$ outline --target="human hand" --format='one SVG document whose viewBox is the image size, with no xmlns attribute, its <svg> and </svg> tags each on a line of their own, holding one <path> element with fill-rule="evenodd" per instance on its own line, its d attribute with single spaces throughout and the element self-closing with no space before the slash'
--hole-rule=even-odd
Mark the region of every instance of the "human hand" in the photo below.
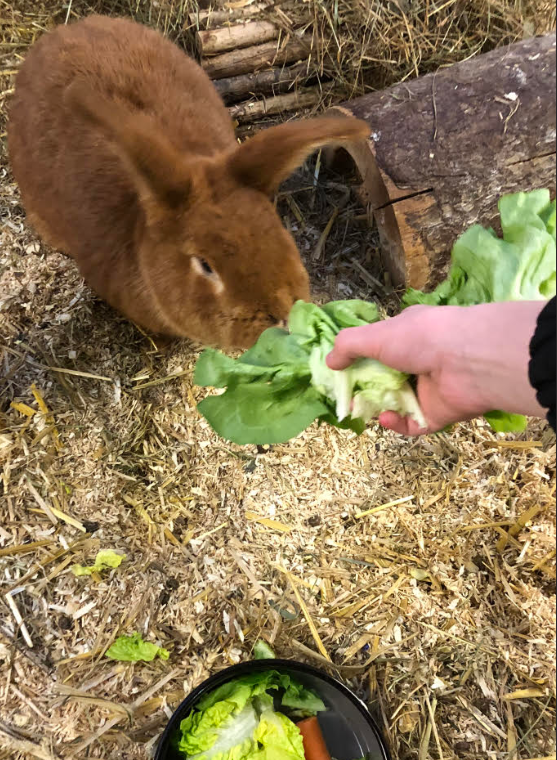
<svg viewBox="0 0 557 760">
<path fill-rule="evenodd" d="M 514 413 L 543 417 L 545 413 L 539 404 L 528 377 L 529 345 L 536 328 L 537 319 L 545 303 L 536 301 L 486 304 L 472 307 L 434 306 L 417 306 L 409 308 L 397 317 L 377 323 L 342 331 L 338 336 L 333 350 L 327 360 L 329 367 L 336 370 L 344 369 L 361 357 L 377 359 L 389 367 L 417 376 L 417 396 L 428 424 L 427 429 L 420 429 L 416 422 L 392 412 L 384 412 L 378 419 L 383 426 L 402 434 L 413 435 L 435 432 L 455 422 L 467 420 L 497 409 Z"/>
</svg>

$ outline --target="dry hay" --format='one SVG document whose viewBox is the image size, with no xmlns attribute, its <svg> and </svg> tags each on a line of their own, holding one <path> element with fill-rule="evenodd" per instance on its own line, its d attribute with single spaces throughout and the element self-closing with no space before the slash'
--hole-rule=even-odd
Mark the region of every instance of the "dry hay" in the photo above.
<svg viewBox="0 0 557 760">
<path fill-rule="evenodd" d="M 336 94 L 350 97 L 368 90 L 378 89 L 439 68 L 535 34 L 543 34 L 556 28 L 556 9 L 553 0 L 384 0 L 265 0 L 266 8 L 259 14 L 273 20 L 281 29 L 283 37 L 306 32 L 312 34 L 316 44 L 309 64 L 320 78 L 334 81 Z M 201 9 L 212 8 L 236 9 L 250 6 L 255 0 L 120 0 L 1 0 L 0 5 L 4 42 L 15 49 L 30 42 L 42 30 L 93 12 L 129 16 L 160 29 L 191 52 L 195 52 L 191 16 Z"/>
<path fill-rule="evenodd" d="M 344 82 L 347 91 L 351 96 L 367 90 L 382 88 L 437 69 L 488 51 L 500 45 L 512 43 L 525 37 L 555 29 L 555 4 L 546 0 L 431 0 L 397 0 L 382 2 L 371 0 L 338 0 L 334 2 L 313 2 L 315 25 L 327 41 L 329 54 L 324 67 L 336 78 Z"/>
<path fill-rule="evenodd" d="M 373 427 L 361 438 L 326 428 L 314 428 L 292 443 L 270 449 L 232 446 L 215 437 L 194 409 L 199 392 L 190 379 L 197 352 L 186 344 L 158 346 L 92 296 L 67 259 L 43 247 L 24 225 L 15 185 L 5 172 L 1 188 L 0 275 L 0 726 L 0 760 L 66 757 L 146 759 L 173 706 L 210 673 L 248 656 L 257 637 L 266 636 L 280 654 L 327 666 L 320 649 L 374 710 L 399 760 L 492 758 L 510 760 L 555 757 L 555 439 L 544 424 L 534 423 L 518 439 L 496 437 L 481 423 L 458 426 L 453 433 L 411 442 Z M 358 223 L 356 210 L 330 176 L 314 186 L 313 169 L 298 174 L 280 200 L 284 219 L 295 232 L 322 297 L 375 296 L 381 287 L 362 271 L 380 272 L 372 233 Z M 8 24 L 2 54 L 2 105 L 6 104 L 14 70 L 28 42 L 67 13 L 68 5 L 42 10 L 34 4 L 0 2 Z M 117 635 L 136 630 L 173 651 L 169 662 L 130 666 L 111 663 L 102 656 Z M 118 572 L 90 579 L 76 579 L 69 570 L 73 562 L 91 561 L 99 547 L 123 551 L 128 557 Z M 336 206 L 340 212 L 323 253 L 318 257 L 320 235 Z M 176 31 L 178 26 L 165 14 L 156 19 Z"/>
</svg>

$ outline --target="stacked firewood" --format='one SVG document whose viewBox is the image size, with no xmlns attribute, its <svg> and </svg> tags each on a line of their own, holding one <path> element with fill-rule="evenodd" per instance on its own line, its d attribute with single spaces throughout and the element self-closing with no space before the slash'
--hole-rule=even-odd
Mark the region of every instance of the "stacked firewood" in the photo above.
<svg viewBox="0 0 557 760">
<path fill-rule="evenodd" d="M 308 25 L 293 24 L 287 16 L 276 9 L 272 2 L 254 3 L 244 7 L 219 10 L 203 10 L 190 16 L 190 28 L 195 34 L 197 50 L 202 66 L 211 78 L 227 104 L 234 119 L 240 123 L 251 122 L 263 117 L 315 107 L 330 93 L 331 84 L 324 84 L 319 74 L 319 42 Z"/>
</svg>

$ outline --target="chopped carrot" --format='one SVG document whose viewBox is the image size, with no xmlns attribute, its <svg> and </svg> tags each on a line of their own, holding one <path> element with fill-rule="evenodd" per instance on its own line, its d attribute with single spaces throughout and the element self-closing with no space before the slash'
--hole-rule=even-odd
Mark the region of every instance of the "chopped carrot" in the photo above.
<svg viewBox="0 0 557 760">
<path fill-rule="evenodd" d="M 319 722 L 316 716 L 308 719 L 304 720 L 297 724 L 302 734 L 304 747 L 305 760 L 331 760 L 331 756 L 326 746 Z"/>
</svg>

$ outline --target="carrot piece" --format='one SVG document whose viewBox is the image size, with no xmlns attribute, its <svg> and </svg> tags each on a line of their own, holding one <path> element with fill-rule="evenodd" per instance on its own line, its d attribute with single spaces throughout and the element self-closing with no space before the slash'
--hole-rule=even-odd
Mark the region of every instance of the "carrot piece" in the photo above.
<svg viewBox="0 0 557 760">
<path fill-rule="evenodd" d="M 297 724 L 301 732 L 303 740 L 304 748 L 305 760 L 331 760 L 331 756 L 326 746 L 324 738 L 317 717 L 314 717 L 304 720 Z"/>
</svg>

